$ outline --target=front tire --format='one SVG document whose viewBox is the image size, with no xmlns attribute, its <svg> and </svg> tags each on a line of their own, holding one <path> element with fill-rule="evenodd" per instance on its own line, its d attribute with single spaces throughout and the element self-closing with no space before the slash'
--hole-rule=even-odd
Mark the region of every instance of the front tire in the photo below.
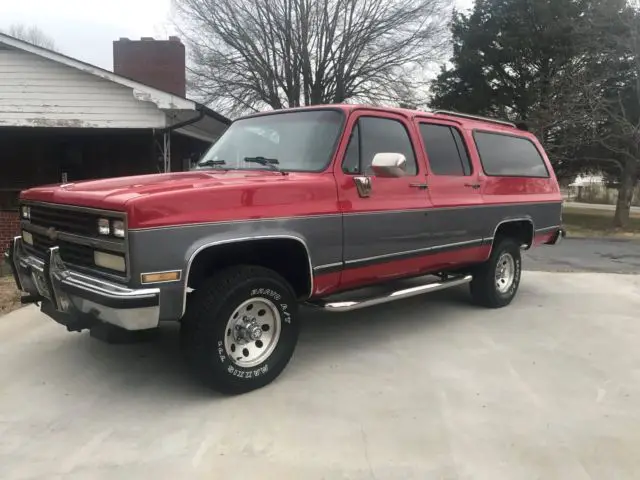
<svg viewBox="0 0 640 480">
<path fill-rule="evenodd" d="M 501 308 L 510 305 L 517 293 L 521 279 L 521 251 L 520 244 L 511 238 L 497 238 L 488 261 L 476 269 L 470 287 L 472 298 L 475 304 L 489 308 Z"/>
<path fill-rule="evenodd" d="M 245 393 L 265 386 L 277 378 L 291 359 L 297 342 L 299 330 L 296 298 L 289 284 L 277 273 L 265 268 L 254 266 L 237 266 L 225 270 L 217 274 L 193 293 L 183 319 L 181 333 L 183 349 L 188 362 L 195 374 L 213 389 L 225 393 L 236 394 Z"/>
</svg>

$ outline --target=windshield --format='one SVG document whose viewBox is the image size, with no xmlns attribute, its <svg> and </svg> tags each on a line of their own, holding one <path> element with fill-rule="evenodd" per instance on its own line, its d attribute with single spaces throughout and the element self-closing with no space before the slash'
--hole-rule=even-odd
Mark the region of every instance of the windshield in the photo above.
<svg viewBox="0 0 640 480">
<path fill-rule="evenodd" d="M 344 115 L 338 110 L 316 110 L 273 114 L 240 120 L 232 124 L 229 128 L 196 165 L 196 169 L 214 168 L 229 169 L 259 169 L 315 172 L 324 170 L 331 160 L 342 126 Z"/>
</svg>

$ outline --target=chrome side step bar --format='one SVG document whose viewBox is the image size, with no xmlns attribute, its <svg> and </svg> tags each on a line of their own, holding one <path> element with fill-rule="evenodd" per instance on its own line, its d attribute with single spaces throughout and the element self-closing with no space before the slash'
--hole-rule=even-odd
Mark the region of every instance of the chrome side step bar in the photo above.
<svg viewBox="0 0 640 480">
<path fill-rule="evenodd" d="M 367 308 L 373 306 L 413 297 L 446 289 L 470 283 L 473 277 L 470 275 L 453 277 L 449 279 L 391 292 L 384 295 L 357 301 L 339 301 L 321 300 L 308 302 L 308 305 L 319 308 L 326 311 L 340 313 Z"/>
</svg>

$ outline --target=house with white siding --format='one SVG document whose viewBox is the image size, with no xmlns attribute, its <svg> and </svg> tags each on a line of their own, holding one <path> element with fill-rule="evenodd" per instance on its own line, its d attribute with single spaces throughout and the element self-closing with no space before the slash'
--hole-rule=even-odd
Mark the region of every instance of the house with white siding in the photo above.
<svg viewBox="0 0 640 480">
<path fill-rule="evenodd" d="M 146 38 L 138 40 L 121 39 L 114 42 L 114 73 L 0 33 L 0 180 L 0 230 L 14 220 L 17 197 L 20 190 L 34 185 L 124 175 L 185 170 L 192 159 L 199 157 L 225 130 L 230 123 L 228 119 L 203 105 L 186 97 L 185 60 L 184 46 L 176 36 L 163 41 Z M 0 238 L 0 252 L 3 248 L 4 238 Z"/>
</svg>

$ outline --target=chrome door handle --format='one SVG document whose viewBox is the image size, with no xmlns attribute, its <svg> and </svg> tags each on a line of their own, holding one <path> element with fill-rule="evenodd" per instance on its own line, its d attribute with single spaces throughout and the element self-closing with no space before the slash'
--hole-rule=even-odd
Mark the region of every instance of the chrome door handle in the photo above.
<svg viewBox="0 0 640 480">
<path fill-rule="evenodd" d="M 419 189 L 424 190 L 428 189 L 428 184 L 424 183 L 414 183 L 410 184 L 410 187 Z"/>
</svg>

